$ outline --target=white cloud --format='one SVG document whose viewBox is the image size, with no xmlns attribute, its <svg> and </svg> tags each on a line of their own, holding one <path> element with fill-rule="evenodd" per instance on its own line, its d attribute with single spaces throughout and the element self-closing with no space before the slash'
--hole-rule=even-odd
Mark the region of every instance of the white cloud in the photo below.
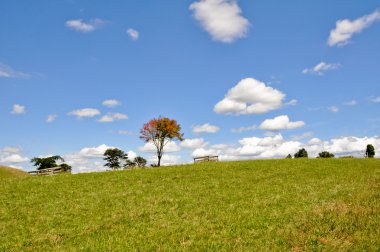
<svg viewBox="0 0 380 252">
<path fill-rule="evenodd" d="M 193 126 L 192 132 L 196 134 L 203 133 L 215 133 L 219 131 L 220 129 L 219 127 L 212 125 L 208 123 L 206 123 L 202 125 L 197 125 Z"/>
<path fill-rule="evenodd" d="M 96 172 L 101 171 L 106 171 L 108 168 L 104 166 L 105 162 L 103 159 L 105 151 L 110 148 L 116 148 L 116 147 L 105 145 L 107 144 L 103 144 L 93 147 L 88 147 L 82 148 L 79 152 L 71 153 L 64 155 L 63 157 L 66 163 L 72 166 L 72 173 Z M 130 150 L 127 152 L 129 160 L 133 160 L 137 155 L 134 151 Z"/>
<path fill-rule="evenodd" d="M 14 104 L 11 112 L 13 114 L 25 114 L 26 112 L 25 106 L 18 104 Z"/>
<path fill-rule="evenodd" d="M 376 97 L 370 100 L 375 103 L 380 103 L 380 96 Z"/>
<path fill-rule="evenodd" d="M 0 79 L 1 77 L 8 78 L 21 78 L 26 79 L 31 77 L 31 75 L 18 71 L 15 70 L 11 68 L 11 67 L 4 64 L 0 62 Z"/>
<path fill-rule="evenodd" d="M 349 106 L 354 106 L 358 104 L 359 103 L 355 100 L 350 100 L 352 101 L 345 102 L 344 105 Z"/>
<path fill-rule="evenodd" d="M 204 138 L 195 138 L 191 139 L 186 139 L 180 143 L 180 145 L 181 147 L 191 149 L 200 148 L 208 144 L 202 139 Z"/>
<path fill-rule="evenodd" d="M 291 140 L 297 141 L 307 138 L 311 138 L 313 135 L 313 133 L 311 132 L 307 132 L 297 135 L 293 135 L 289 138 L 291 138 Z"/>
<path fill-rule="evenodd" d="M 307 68 L 302 71 L 303 74 L 313 74 L 322 75 L 325 73 L 323 72 L 334 70 L 340 67 L 340 64 L 336 63 L 328 63 L 321 61 L 323 62 L 321 62 L 312 68 Z"/>
<path fill-rule="evenodd" d="M 15 147 L 5 147 L 1 149 L 0 150 L 0 165 L 15 167 L 19 168 L 18 166 L 14 166 L 29 161 L 29 159 L 23 155 L 22 150 L 21 148 Z"/>
<path fill-rule="evenodd" d="M 177 152 L 181 150 L 180 146 L 175 142 L 173 141 L 169 141 L 164 147 L 164 152 L 168 153 L 171 152 Z M 156 146 L 151 142 L 147 142 L 145 145 L 139 148 L 139 151 L 143 152 L 147 152 L 156 153 L 157 151 Z"/>
<path fill-rule="evenodd" d="M 81 19 L 75 19 L 66 21 L 66 26 L 74 30 L 81 32 L 86 33 L 94 31 L 100 27 L 104 24 L 105 24 L 105 21 L 101 19 L 97 18 L 93 19 L 92 19 L 87 22 L 86 22 Z"/>
<path fill-rule="evenodd" d="M 193 13 L 194 17 L 201 25 L 211 36 L 214 40 L 226 43 L 231 43 L 240 38 L 245 37 L 248 31 L 250 24 L 248 20 L 241 15 L 241 10 L 235 0 L 200 0 L 200 1 L 192 3 L 189 8 Z"/>
<path fill-rule="evenodd" d="M 192 153 L 193 157 L 212 155 L 218 155 L 220 160 L 224 161 L 229 160 L 257 159 L 278 158 L 284 158 L 289 154 L 294 155 L 300 148 L 304 148 L 308 151 L 309 157 L 317 157 L 319 152 L 328 151 L 336 155 L 337 157 L 351 155 L 357 157 L 364 157 L 364 154 L 367 144 L 372 144 L 376 150 L 380 149 L 380 137 L 358 137 L 350 136 L 335 138 L 328 141 L 323 141 L 318 138 L 313 138 L 305 143 L 293 140 L 285 140 L 280 133 L 269 137 L 250 137 L 239 140 L 239 146 L 236 147 L 228 146 L 218 149 L 213 146 L 209 148 L 204 147 L 195 149 Z M 379 152 L 376 151 L 376 157 L 380 156 Z"/>
<path fill-rule="evenodd" d="M 295 99 L 293 99 L 291 100 L 284 105 L 293 106 L 297 105 L 298 101 Z"/>
<path fill-rule="evenodd" d="M 359 33 L 363 30 L 368 27 L 375 22 L 380 20 L 380 12 L 377 10 L 372 13 L 368 15 L 363 16 L 354 20 L 345 19 L 336 21 L 336 28 L 330 31 L 330 35 L 327 42 L 329 46 L 342 46 L 347 44 L 355 33 Z"/>
<path fill-rule="evenodd" d="M 80 109 L 69 112 L 68 115 L 73 116 L 75 116 L 80 119 L 80 118 L 89 117 L 93 117 L 98 115 L 101 114 L 99 110 L 98 109 L 90 108 L 83 108 L 85 109 Z"/>
<path fill-rule="evenodd" d="M 102 105 L 108 107 L 115 107 L 121 105 L 121 102 L 117 100 L 113 99 L 108 99 L 110 100 L 106 100 L 102 102 Z"/>
<path fill-rule="evenodd" d="M 331 110 L 329 111 L 335 113 L 339 112 L 339 108 L 335 106 L 332 106 L 327 109 Z"/>
<path fill-rule="evenodd" d="M 98 121 L 99 122 L 113 122 L 119 120 L 124 120 L 128 119 L 128 116 L 126 114 L 118 113 L 108 113 L 108 114 L 101 117 Z"/>
<path fill-rule="evenodd" d="M 135 157 L 137 157 L 138 156 L 136 152 L 132 151 L 128 151 L 127 153 L 128 157 L 129 160 L 133 161 Z"/>
<path fill-rule="evenodd" d="M 272 119 L 267 119 L 263 121 L 259 127 L 261 129 L 271 131 L 275 131 L 287 129 L 293 129 L 301 127 L 305 125 L 306 124 L 302 121 L 291 122 L 289 119 L 290 118 L 286 115 L 280 115 L 282 116 L 278 116 Z"/>
<path fill-rule="evenodd" d="M 126 32 L 131 39 L 135 41 L 139 38 L 139 32 L 137 30 L 130 28 L 126 30 Z"/>
<path fill-rule="evenodd" d="M 56 115 L 48 115 L 46 121 L 47 123 L 51 123 L 51 122 L 55 121 L 58 116 Z"/>
<path fill-rule="evenodd" d="M 106 144 L 103 144 L 96 147 L 86 147 L 81 149 L 78 153 L 81 157 L 102 157 L 107 149 L 111 148 L 115 148 L 115 147 L 104 145 Z"/>
<path fill-rule="evenodd" d="M 252 78 L 247 78 L 242 80 L 234 87 L 229 90 L 224 99 L 218 102 L 214 107 L 214 112 L 221 114 L 260 114 L 268 112 L 274 110 L 278 109 L 283 106 L 283 101 L 285 97 L 285 94 L 271 87 L 265 85 L 264 83 Z"/>
<path fill-rule="evenodd" d="M 257 129 L 257 126 L 255 125 L 250 126 L 237 128 L 235 128 L 231 129 L 231 132 L 234 133 L 240 133 L 248 131 L 253 131 Z"/>
<path fill-rule="evenodd" d="M 322 143 L 322 141 L 318 138 L 313 138 L 309 140 L 308 144 L 311 145 L 317 145 Z"/>
<path fill-rule="evenodd" d="M 352 155 L 358 157 L 364 157 L 365 151 L 367 144 L 372 144 L 376 150 L 380 148 L 380 137 L 374 136 L 376 137 L 361 137 L 363 138 L 352 136 L 343 137 L 332 139 L 328 142 L 324 143 L 324 149 L 332 153 L 339 155 Z M 379 157 L 378 150 L 375 157 Z"/>
<path fill-rule="evenodd" d="M 165 166 L 181 164 L 181 156 L 176 155 L 172 155 L 164 154 L 161 159 L 161 166 Z M 149 156 L 147 160 L 148 162 L 153 164 L 157 164 L 158 160 L 157 156 Z"/>
</svg>

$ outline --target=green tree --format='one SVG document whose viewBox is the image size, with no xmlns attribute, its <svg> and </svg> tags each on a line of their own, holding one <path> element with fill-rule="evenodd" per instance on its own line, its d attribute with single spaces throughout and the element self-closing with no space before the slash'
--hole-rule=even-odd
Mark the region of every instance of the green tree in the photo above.
<svg viewBox="0 0 380 252">
<path fill-rule="evenodd" d="M 72 168 L 71 166 L 65 163 L 59 165 L 63 170 L 65 172 L 71 172 Z"/>
<path fill-rule="evenodd" d="M 294 158 L 308 158 L 308 154 L 306 150 L 303 148 L 298 151 L 298 152 L 294 154 Z"/>
<path fill-rule="evenodd" d="M 45 169 L 50 168 L 56 167 L 58 166 L 56 162 L 59 161 L 64 162 L 64 159 L 60 156 L 57 155 L 48 157 L 45 158 L 41 158 L 35 157 L 31 159 L 31 164 L 32 162 L 34 166 L 37 166 L 37 170 Z"/>
<path fill-rule="evenodd" d="M 121 168 L 121 163 L 123 162 L 127 162 L 128 160 L 128 154 L 121 150 L 116 148 L 109 148 L 111 149 L 107 149 L 104 154 L 104 159 L 106 162 L 105 166 L 106 166 L 114 170 L 117 169 Z"/>
<path fill-rule="evenodd" d="M 177 139 L 177 140 L 182 141 L 183 139 L 183 134 L 179 131 L 181 131 L 181 126 L 174 120 L 165 117 L 155 118 L 146 123 L 140 131 L 140 138 L 146 142 L 150 142 L 154 144 L 156 148 L 158 160 L 157 166 L 160 166 L 162 156 L 164 152 L 164 148 L 166 144 L 170 141 Z"/>
<path fill-rule="evenodd" d="M 368 158 L 373 158 L 375 155 L 375 150 L 373 145 L 372 144 L 368 144 L 366 148 L 365 156 Z"/>
<path fill-rule="evenodd" d="M 147 160 L 140 156 L 138 156 L 134 158 L 134 163 L 139 167 L 145 167 L 147 163 Z"/>
<path fill-rule="evenodd" d="M 327 151 L 322 151 L 324 152 L 320 152 L 318 155 L 318 158 L 334 158 L 334 154 L 331 153 Z"/>
<path fill-rule="evenodd" d="M 292 159 L 292 155 L 290 154 L 289 153 L 286 157 L 286 159 Z"/>
</svg>

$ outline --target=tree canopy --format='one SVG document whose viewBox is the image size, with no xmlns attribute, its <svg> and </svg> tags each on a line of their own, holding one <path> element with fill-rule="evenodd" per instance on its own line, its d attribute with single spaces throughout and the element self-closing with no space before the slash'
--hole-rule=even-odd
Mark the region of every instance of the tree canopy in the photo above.
<svg viewBox="0 0 380 252">
<path fill-rule="evenodd" d="M 44 158 L 35 157 L 31 159 L 31 163 L 32 162 L 34 166 L 37 166 L 37 170 L 45 169 L 50 168 L 56 167 L 58 166 L 56 162 L 59 161 L 64 162 L 64 160 L 61 156 L 57 155 L 53 156 L 52 156 Z"/>
<path fill-rule="evenodd" d="M 134 158 L 134 163 L 139 167 L 145 167 L 147 163 L 147 160 L 140 156 L 138 156 Z"/>
<path fill-rule="evenodd" d="M 298 151 L 298 152 L 294 154 L 294 158 L 308 158 L 308 154 L 306 150 L 303 148 Z"/>
<path fill-rule="evenodd" d="M 334 158 L 334 154 L 331 153 L 327 151 L 323 151 L 319 153 L 318 156 L 320 158 Z"/>
<path fill-rule="evenodd" d="M 373 145 L 372 144 L 368 144 L 366 148 L 365 156 L 368 158 L 373 158 L 375 155 L 375 150 Z"/>
<path fill-rule="evenodd" d="M 128 154 L 127 154 L 123 151 L 117 148 L 110 148 L 106 150 L 104 154 L 104 159 L 106 162 L 105 166 L 106 166 L 114 170 L 116 169 L 120 169 L 121 167 L 121 163 L 123 162 L 127 163 L 128 159 Z"/>
<path fill-rule="evenodd" d="M 183 139 L 183 134 L 179 131 L 181 131 L 181 127 L 175 120 L 160 116 L 159 118 L 155 118 L 150 120 L 150 121 L 143 125 L 143 127 L 140 131 L 140 139 L 142 139 L 146 142 L 150 142 L 154 144 L 156 148 L 157 152 L 158 161 L 157 166 L 160 166 L 162 156 L 164 152 L 164 147 L 169 141 L 177 139 L 177 140 L 182 141 Z"/>
</svg>

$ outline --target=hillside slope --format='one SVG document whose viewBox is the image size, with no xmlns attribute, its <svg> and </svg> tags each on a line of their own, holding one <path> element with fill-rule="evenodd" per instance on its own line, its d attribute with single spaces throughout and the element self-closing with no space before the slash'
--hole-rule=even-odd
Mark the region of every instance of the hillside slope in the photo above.
<svg viewBox="0 0 380 252">
<path fill-rule="evenodd" d="M 7 167 L 1 166 L 0 167 L 0 179 L 7 178 L 24 177 L 29 175 L 29 174 L 21 170 L 14 168 Z"/>
<path fill-rule="evenodd" d="M 4 180 L 0 185 L 0 251 L 69 251 L 84 250 L 88 251 L 167 250 L 211 250 L 276 251 L 280 250 L 375 251 L 380 249 L 380 160 L 338 159 L 316 160 L 278 160 L 214 163 L 151 169 L 43 177 L 33 176 L 20 180 Z"/>
</svg>

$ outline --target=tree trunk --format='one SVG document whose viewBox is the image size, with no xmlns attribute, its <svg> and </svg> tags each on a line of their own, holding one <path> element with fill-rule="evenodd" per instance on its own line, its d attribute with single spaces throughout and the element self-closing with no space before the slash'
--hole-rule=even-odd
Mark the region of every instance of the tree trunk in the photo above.
<svg viewBox="0 0 380 252">
<path fill-rule="evenodd" d="M 158 162 L 157 166 L 160 167 L 161 155 L 158 155 Z"/>
</svg>

